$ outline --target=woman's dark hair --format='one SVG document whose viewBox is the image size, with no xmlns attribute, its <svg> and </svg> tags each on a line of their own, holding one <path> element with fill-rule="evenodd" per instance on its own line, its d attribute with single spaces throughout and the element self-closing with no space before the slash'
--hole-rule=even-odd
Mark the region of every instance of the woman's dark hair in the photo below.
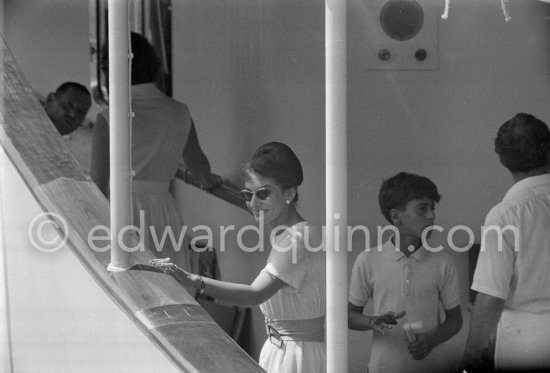
<svg viewBox="0 0 550 373">
<path fill-rule="evenodd" d="M 159 58 L 153 46 L 148 41 L 146 38 L 139 34 L 132 32 L 131 35 L 131 48 L 133 56 L 132 61 L 132 72 L 131 77 L 132 85 L 155 82 L 158 76 L 161 67 Z"/>
<path fill-rule="evenodd" d="M 506 122 L 499 128 L 495 141 L 495 151 L 499 156 L 501 163 L 512 172 L 525 172 L 548 164 L 549 151 L 550 147 L 550 133 L 546 124 L 532 115 L 524 113 L 518 113 L 511 119 Z"/>
<path fill-rule="evenodd" d="M 395 209 L 404 210 L 409 202 L 416 199 L 428 198 L 435 203 L 439 202 L 441 197 L 436 186 L 431 180 L 426 177 L 404 172 L 401 172 L 396 175 L 388 179 L 383 181 L 378 198 L 381 211 L 385 218 L 391 223 L 393 223 L 390 216 L 390 210 Z"/>
<path fill-rule="evenodd" d="M 147 83 L 154 83 L 156 80 L 160 71 L 161 65 L 160 60 L 154 48 L 144 36 L 131 31 L 130 40 L 132 54 L 131 81 L 132 85 Z M 100 63 L 102 71 L 108 72 L 108 46 L 106 43 L 102 48 L 101 53 L 102 57 Z"/>
<path fill-rule="evenodd" d="M 260 176 L 273 179 L 283 188 L 296 187 L 300 185 L 303 181 L 303 172 L 301 164 L 298 158 L 291 148 L 285 144 L 278 142 L 270 142 L 259 147 L 254 153 L 251 160 L 245 165 L 244 170 L 246 174 L 252 172 Z M 296 196 L 293 202 L 297 201 L 297 193 Z"/>
</svg>

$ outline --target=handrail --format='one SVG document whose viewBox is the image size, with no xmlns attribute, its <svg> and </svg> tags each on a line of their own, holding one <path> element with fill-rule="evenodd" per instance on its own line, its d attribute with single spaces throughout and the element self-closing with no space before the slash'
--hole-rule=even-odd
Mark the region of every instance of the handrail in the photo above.
<svg viewBox="0 0 550 373">
<path fill-rule="evenodd" d="M 193 174 L 183 165 L 176 171 L 176 178 L 180 179 L 188 184 L 198 188 L 223 200 L 235 206 L 243 209 L 248 212 L 250 212 L 246 205 L 245 201 L 241 194 L 231 186 L 224 182 L 215 185 L 209 189 L 205 189 Z M 212 174 L 213 178 L 221 179 L 218 175 Z"/>
</svg>

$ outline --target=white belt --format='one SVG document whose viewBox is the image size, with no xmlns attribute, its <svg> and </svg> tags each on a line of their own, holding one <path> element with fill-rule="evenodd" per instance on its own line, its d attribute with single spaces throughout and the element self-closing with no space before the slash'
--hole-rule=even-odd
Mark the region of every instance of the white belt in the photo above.
<svg viewBox="0 0 550 373">
<path fill-rule="evenodd" d="M 274 344 L 280 347 L 284 341 L 301 341 L 324 342 L 324 323 L 325 317 L 324 316 L 313 319 L 287 320 L 265 320 L 266 326 L 266 330 L 269 340 Z"/>
</svg>

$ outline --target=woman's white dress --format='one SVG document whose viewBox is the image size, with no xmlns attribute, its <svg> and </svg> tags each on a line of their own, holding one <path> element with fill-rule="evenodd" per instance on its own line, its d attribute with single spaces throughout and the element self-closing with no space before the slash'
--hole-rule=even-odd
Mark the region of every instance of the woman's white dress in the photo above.
<svg viewBox="0 0 550 373">
<path fill-rule="evenodd" d="M 267 263 L 263 271 L 282 280 L 285 284 L 276 294 L 260 306 L 263 316 L 269 320 L 294 320 L 319 318 L 325 315 L 325 252 L 320 246 L 320 241 L 314 228 L 306 222 L 300 222 L 277 235 L 271 243 L 272 247 Z M 326 346 L 324 342 L 284 341 L 281 347 L 274 344 L 268 339 L 264 344 L 260 355 L 259 364 L 269 372 L 278 373 L 310 373 L 326 371 Z"/>
</svg>

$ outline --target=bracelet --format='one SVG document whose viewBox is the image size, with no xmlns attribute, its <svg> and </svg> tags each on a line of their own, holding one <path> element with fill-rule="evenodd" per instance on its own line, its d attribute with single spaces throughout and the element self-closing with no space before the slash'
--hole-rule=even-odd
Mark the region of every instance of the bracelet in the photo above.
<svg viewBox="0 0 550 373">
<path fill-rule="evenodd" d="M 376 322 L 376 316 L 372 316 L 368 323 L 368 328 L 372 330 Z"/>
<path fill-rule="evenodd" d="M 200 295 L 204 294 L 205 290 L 205 284 L 203 278 L 202 280 L 202 276 L 199 276 L 200 283 L 201 281 L 200 288 L 198 290 L 198 294 Z"/>
</svg>

